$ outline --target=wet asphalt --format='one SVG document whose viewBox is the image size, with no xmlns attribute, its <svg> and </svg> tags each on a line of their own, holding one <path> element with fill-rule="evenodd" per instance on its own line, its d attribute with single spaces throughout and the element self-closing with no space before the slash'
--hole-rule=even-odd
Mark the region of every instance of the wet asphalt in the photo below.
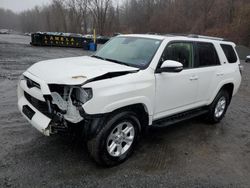
<svg viewBox="0 0 250 188">
<path fill-rule="evenodd" d="M 92 54 L 81 49 L 40 47 L 33 47 L 29 45 L 30 38 L 26 36 L 14 35 L 0 35 L 0 162 L 0 187 L 119 187 L 226 187 L 250 187 L 250 63 L 242 63 L 245 67 L 242 84 L 238 94 L 234 97 L 226 115 L 222 122 L 216 125 L 210 125 L 204 122 L 203 118 L 198 118 L 180 123 L 176 125 L 159 129 L 150 129 L 140 141 L 133 156 L 127 161 L 119 166 L 111 168 L 104 168 L 95 164 L 90 157 L 83 142 L 75 137 L 71 136 L 61 136 L 45 137 L 35 130 L 20 114 L 17 109 L 16 85 L 20 74 L 36 61 L 56 58 L 87 55 Z"/>
</svg>

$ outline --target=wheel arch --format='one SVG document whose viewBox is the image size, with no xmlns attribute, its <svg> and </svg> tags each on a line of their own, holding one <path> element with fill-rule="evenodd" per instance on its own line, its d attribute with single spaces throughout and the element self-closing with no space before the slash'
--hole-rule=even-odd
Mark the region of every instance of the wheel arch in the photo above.
<svg viewBox="0 0 250 188">
<path fill-rule="evenodd" d="M 224 83 L 219 87 L 218 88 L 215 93 L 214 93 L 212 98 L 211 98 L 212 100 L 208 103 L 210 104 L 214 101 L 219 92 L 223 90 L 227 91 L 229 94 L 229 99 L 230 99 L 229 101 L 230 103 L 233 95 L 233 93 L 235 86 L 233 82 L 227 82 L 225 83 Z"/>
<path fill-rule="evenodd" d="M 110 113 L 110 117 L 111 116 L 114 114 L 121 113 L 119 112 L 127 111 L 134 112 L 137 116 L 139 120 L 141 125 L 140 129 L 142 130 L 148 126 L 150 122 L 149 114 L 148 109 L 146 105 L 142 103 L 136 103 L 138 104 L 133 104 L 116 109 Z"/>
<path fill-rule="evenodd" d="M 220 91 L 223 90 L 227 91 L 229 95 L 229 102 L 231 102 L 232 97 L 234 89 L 234 84 L 232 83 L 226 83 L 228 84 L 224 84 L 221 88 Z"/>
</svg>

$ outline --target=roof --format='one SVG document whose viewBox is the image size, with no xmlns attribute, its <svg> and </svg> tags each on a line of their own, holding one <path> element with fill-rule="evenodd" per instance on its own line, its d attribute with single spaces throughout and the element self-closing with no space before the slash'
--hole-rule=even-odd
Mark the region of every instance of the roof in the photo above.
<svg viewBox="0 0 250 188">
<path fill-rule="evenodd" d="M 197 35 L 191 34 L 187 35 L 181 34 L 168 34 L 164 35 L 156 34 L 130 34 L 126 35 L 121 35 L 119 36 L 137 37 L 153 39 L 160 40 L 170 39 L 173 40 L 180 40 L 193 41 L 208 42 L 228 44 L 234 45 L 234 43 L 226 40 L 222 38 L 216 37 L 207 36 L 201 35 Z"/>
</svg>

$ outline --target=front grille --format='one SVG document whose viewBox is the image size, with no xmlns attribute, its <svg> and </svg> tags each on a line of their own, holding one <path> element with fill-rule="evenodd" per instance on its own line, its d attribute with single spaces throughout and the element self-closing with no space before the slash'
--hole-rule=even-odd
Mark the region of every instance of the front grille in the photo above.
<svg viewBox="0 0 250 188">
<path fill-rule="evenodd" d="M 24 90 L 24 94 L 25 98 L 29 101 L 29 103 L 33 106 L 39 111 L 48 117 L 51 117 L 51 115 L 48 111 L 48 107 L 46 102 L 41 101 L 33 97 L 26 92 Z"/>
</svg>

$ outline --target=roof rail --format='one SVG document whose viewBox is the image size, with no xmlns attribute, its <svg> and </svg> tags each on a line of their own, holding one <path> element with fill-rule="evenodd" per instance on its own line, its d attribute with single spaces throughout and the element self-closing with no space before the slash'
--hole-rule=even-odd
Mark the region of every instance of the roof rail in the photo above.
<svg viewBox="0 0 250 188">
<path fill-rule="evenodd" d="M 153 32 L 149 32 L 145 34 L 152 35 L 163 35 L 160 33 Z"/>
<path fill-rule="evenodd" d="M 215 37 L 200 35 L 192 34 L 188 34 L 190 35 L 187 35 L 187 37 L 194 38 L 208 39 L 212 40 L 225 41 L 225 39 L 223 38 Z"/>
<path fill-rule="evenodd" d="M 176 33 L 168 33 L 164 35 L 167 36 L 180 36 L 187 37 L 188 35 L 189 34 Z"/>
<path fill-rule="evenodd" d="M 207 39 L 221 41 L 228 41 L 227 39 L 218 37 L 207 36 L 203 35 L 194 34 L 190 34 L 174 33 L 169 33 L 165 34 L 150 32 L 146 33 L 148 34 L 155 35 L 161 35 L 170 37 L 179 36 L 192 38 L 196 38 Z"/>
</svg>

